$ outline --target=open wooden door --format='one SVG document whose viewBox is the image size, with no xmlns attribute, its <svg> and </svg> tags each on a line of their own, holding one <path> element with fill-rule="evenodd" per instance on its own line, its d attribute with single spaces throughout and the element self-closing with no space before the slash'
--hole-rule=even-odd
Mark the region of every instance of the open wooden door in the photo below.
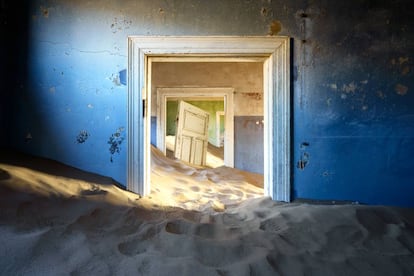
<svg viewBox="0 0 414 276">
<path fill-rule="evenodd" d="M 201 109 L 183 101 L 179 101 L 176 131 L 175 152 L 174 154 L 176 158 L 189 163 L 203 166 L 206 164 L 206 160 L 208 141 L 208 133 L 209 113 Z"/>
</svg>

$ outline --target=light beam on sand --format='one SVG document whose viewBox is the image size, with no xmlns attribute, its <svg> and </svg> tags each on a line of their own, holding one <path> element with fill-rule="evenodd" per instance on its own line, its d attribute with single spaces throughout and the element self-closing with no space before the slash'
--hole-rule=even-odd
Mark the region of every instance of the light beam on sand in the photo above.
<svg viewBox="0 0 414 276">
<path fill-rule="evenodd" d="M 39 166 L 43 166 L 43 170 L 38 170 L 31 168 L 30 163 L 20 166 L 0 163 L 1 168 L 10 175 L 10 179 L 6 179 L 3 183 L 12 189 L 48 198 L 56 197 L 106 202 L 113 205 L 124 206 L 134 206 L 139 205 L 143 207 L 152 209 L 177 207 L 189 210 L 202 211 L 211 210 L 217 212 L 223 212 L 227 207 L 234 206 L 247 199 L 263 197 L 263 175 L 254 174 L 223 166 L 216 168 L 207 168 L 193 167 L 176 160 L 167 159 L 157 148 L 152 148 L 152 191 L 150 195 L 140 198 L 140 196 L 117 187 L 110 178 L 99 176 L 85 180 L 81 177 L 69 177 L 86 173 L 73 168 L 49 161 L 43 161 L 39 158 L 31 160 Z"/>
</svg>

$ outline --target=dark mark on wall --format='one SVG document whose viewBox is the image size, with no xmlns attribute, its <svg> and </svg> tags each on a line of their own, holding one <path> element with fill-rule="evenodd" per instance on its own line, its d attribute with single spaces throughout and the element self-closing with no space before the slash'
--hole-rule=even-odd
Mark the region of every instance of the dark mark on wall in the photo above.
<svg viewBox="0 0 414 276">
<path fill-rule="evenodd" d="M 109 150 L 111 154 L 110 158 L 110 162 L 113 162 L 113 155 L 116 153 L 120 153 L 121 148 L 120 147 L 120 146 L 125 138 L 122 135 L 124 129 L 125 128 L 121 127 L 117 129 L 117 131 L 110 136 L 108 142 L 107 142 L 110 146 Z"/>
<path fill-rule="evenodd" d="M 132 20 L 120 19 L 114 18 L 114 21 L 111 25 L 112 32 L 115 33 L 118 31 L 119 31 L 126 29 L 130 29 L 129 28 L 132 24 Z"/>
<path fill-rule="evenodd" d="M 267 9 L 264 7 L 262 7 L 261 12 L 262 16 L 267 16 L 268 14 L 268 9 Z"/>
<path fill-rule="evenodd" d="M 42 12 L 43 17 L 48 18 L 49 14 L 49 9 L 48 8 L 40 7 L 40 8 Z"/>
<path fill-rule="evenodd" d="M 77 136 L 76 138 L 76 142 L 79 144 L 85 143 L 87 139 L 88 139 L 90 135 L 89 134 L 86 130 L 81 130 Z"/>
<path fill-rule="evenodd" d="M 302 170 L 308 165 L 309 161 L 309 154 L 307 152 L 303 152 L 301 157 L 297 164 L 297 168 L 301 169 Z"/>
</svg>

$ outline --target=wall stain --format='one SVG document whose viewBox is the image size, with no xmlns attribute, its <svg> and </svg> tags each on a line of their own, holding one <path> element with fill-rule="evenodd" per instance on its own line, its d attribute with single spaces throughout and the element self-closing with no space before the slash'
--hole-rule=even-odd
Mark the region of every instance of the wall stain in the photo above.
<svg viewBox="0 0 414 276">
<path fill-rule="evenodd" d="M 109 150 L 111 155 L 110 156 L 110 161 L 112 164 L 113 160 L 113 155 L 116 153 L 120 153 L 121 147 L 120 147 L 125 138 L 123 135 L 124 129 L 124 127 L 121 127 L 117 129 L 115 133 L 111 134 L 107 143 L 110 145 Z"/>
<path fill-rule="evenodd" d="M 122 19 L 120 19 L 114 18 L 114 20 L 110 27 L 111 27 L 112 33 L 116 33 L 117 32 L 125 29 L 129 29 L 132 24 L 132 20 Z"/>
<path fill-rule="evenodd" d="M 242 93 L 245 95 L 250 98 L 252 98 L 259 101 L 262 100 L 262 93 L 256 92 L 250 92 L 248 93 Z"/>
<path fill-rule="evenodd" d="M 274 36 L 272 35 L 277 35 L 282 29 L 282 25 L 280 21 L 276 20 L 273 20 L 270 25 L 269 28 L 269 35 Z"/>
<path fill-rule="evenodd" d="M 403 96 L 405 96 L 406 95 L 408 91 L 408 87 L 404 85 L 400 84 L 397 84 L 395 87 L 395 91 L 398 95 Z"/>
<path fill-rule="evenodd" d="M 40 9 L 44 18 L 48 18 L 49 16 L 49 9 L 41 6 Z"/>
</svg>

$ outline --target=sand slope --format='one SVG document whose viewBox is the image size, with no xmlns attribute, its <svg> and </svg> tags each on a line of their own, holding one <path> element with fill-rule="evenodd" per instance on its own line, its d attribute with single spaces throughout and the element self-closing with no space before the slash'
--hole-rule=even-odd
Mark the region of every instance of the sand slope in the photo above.
<svg viewBox="0 0 414 276">
<path fill-rule="evenodd" d="M 231 169 L 223 168 L 209 170 L 190 167 L 170 160 L 165 160 L 153 150 L 153 193 L 150 197 L 140 198 L 115 186 L 111 179 L 88 173 L 48 160 L 16 154 L 2 153 L 0 163 L 0 275 L 414 275 L 414 209 L 380 206 L 342 205 L 318 205 L 306 203 L 278 203 L 262 196 L 259 181 L 255 176 Z"/>
</svg>

